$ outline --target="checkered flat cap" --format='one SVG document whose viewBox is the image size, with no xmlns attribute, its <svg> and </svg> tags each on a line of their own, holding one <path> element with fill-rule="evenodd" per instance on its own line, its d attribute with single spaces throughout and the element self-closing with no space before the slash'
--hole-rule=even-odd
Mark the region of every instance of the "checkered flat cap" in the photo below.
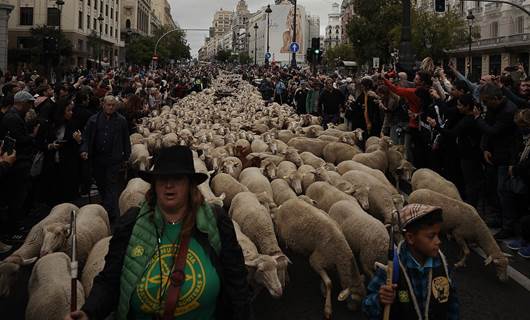
<svg viewBox="0 0 530 320">
<path fill-rule="evenodd" d="M 407 225 L 418 219 L 423 217 L 431 213 L 443 210 L 439 207 L 421 204 L 410 204 L 403 207 L 400 211 L 400 217 L 399 217 L 401 225 L 401 229 L 405 229 Z"/>
</svg>

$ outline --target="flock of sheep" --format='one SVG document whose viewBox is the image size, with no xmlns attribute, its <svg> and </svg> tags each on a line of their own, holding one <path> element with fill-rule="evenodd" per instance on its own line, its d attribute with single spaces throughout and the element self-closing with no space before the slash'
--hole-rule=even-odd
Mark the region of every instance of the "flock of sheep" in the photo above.
<svg viewBox="0 0 530 320">
<path fill-rule="evenodd" d="M 494 263 L 500 280 L 506 280 L 508 261 L 475 209 L 463 202 L 455 186 L 431 170 L 414 168 L 403 156 L 403 146 L 393 146 L 387 137 L 372 137 L 363 143 L 361 131 L 345 132 L 341 126 L 325 129 L 319 125 L 320 118 L 309 115 L 297 115 L 291 107 L 274 104 L 266 106 L 255 88 L 236 75 L 222 74 L 214 83 L 212 88 L 186 97 L 172 107 L 166 106 L 144 118 L 136 133 L 131 135 L 132 151 L 130 163 L 134 169 L 144 170 L 150 167 L 152 156 L 162 147 L 178 144 L 190 146 L 194 151 L 195 170 L 209 174 L 210 178 L 198 187 L 208 203 L 225 206 L 234 222 L 237 237 L 243 251 L 250 282 L 256 289 L 265 288 L 274 298 L 280 298 L 288 285 L 288 267 L 290 261 L 283 249 L 308 257 L 310 266 L 322 278 L 324 299 L 324 316 L 329 319 L 332 313 L 330 272 L 337 272 L 341 290 L 338 298 L 354 311 L 365 294 L 365 280 L 373 276 L 375 264 L 386 264 L 389 236 L 386 225 L 397 223 L 396 214 L 406 202 L 430 204 L 443 208 L 443 231 L 454 238 L 463 252 L 463 258 L 455 265 L 463 267 L 471 245 L 477 245 L 487 253 L 486 264 Z M 30 299 L 26 310 L 27 319 L 60 319 L 69 311 L 70 274 L 69 219 L 73 204 L 62 204 L 55 207 L 47 217 L 32 228 L 22 247 L 0 263 L 0 296 L 9 295 L 21 267 L 36 262 L 28 286 Z M 110 228 L 105 210 L 100 205 L 88 205 L 79 209 L 77 230 L 78 252 L 81 273 L 77 305 L 81 305 L 91 289 L 93 278 L 103 267 L 110 237 Z M 129 181 L 119 200 L 121 214 L 141 203 L 150 185 L 138 178 Z M 407 198 L 386 178 L 390 176 L 396 185 L 400 180 L 410 182 L 414 191 Z"/>
</svg>

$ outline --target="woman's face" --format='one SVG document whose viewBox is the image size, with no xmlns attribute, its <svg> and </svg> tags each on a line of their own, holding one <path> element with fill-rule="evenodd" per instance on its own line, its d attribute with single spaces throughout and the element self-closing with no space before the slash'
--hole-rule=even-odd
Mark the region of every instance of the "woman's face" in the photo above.
<svg viewBox="0 0 530 320">
<path fill-rule="evenodd" d="M 183 175 L 178 175 L 176 176 L 163 176 L 157 177 L 155 184 L 155 189 L 157 197 L 157 202 L 162 209 L 167 212 L 174 212 L 187 205 L 188 199 L 190 182 L 188 177 Z"/>
<path fill-rule="evenodd" d="M 70 103 L 65 109 L 64 113 L 64 117 L 67 121 L 71 119 L 73 114 L 73 103 Z"/>
<path fill-rule="evenodd" d="M 467 114 L 471 112 L 472 111 L 472 107 L 463 105 L 459 100 L 457 103 L 457 108 L 459 112 L 459 113 L 463 114 Z"/>
</svg>

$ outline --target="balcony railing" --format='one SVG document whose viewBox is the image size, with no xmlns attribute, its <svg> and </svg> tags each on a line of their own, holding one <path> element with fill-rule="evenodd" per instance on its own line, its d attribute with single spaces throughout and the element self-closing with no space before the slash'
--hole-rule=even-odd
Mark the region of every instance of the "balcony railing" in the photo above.
<svg viewBox="0 0 530 320">
<path fill-rule="evenodd" d="M 498 46 L 502 46 L 506 47 L 509 46 L 513 46 L 530 45 L 530 33 L 525 33 L 521 34 L 517 34 L 506 36 L 502 36 L 493 38 L 483 39 L 473 41 L 472 46 L 473 50 L 487 49 L 494 48 Z M 468 49 L 467 45 L 460 48 L 450 51 L 463 51 Z"/>
</svg>

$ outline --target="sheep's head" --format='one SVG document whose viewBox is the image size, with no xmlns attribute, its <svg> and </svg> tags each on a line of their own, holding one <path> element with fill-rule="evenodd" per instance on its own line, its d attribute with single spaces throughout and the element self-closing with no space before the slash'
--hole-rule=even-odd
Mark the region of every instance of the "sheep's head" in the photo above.
<svg viewBox="0 0 530 320">
<path fill-rule="evenodd" d="M 284 181 L 285 179 L 293 189 L 297 195 L 303 194 L 302 193 L 302 175 L 298 172 L 294 172 L 287 176 L 283 177 Z"/>
<path fill-rule="evenodd" d="M 404 197 L 400 194 L 393 194 L 392 196 L 392 200 L 397 210 L 401 210 L 403 208 L 405 201 Z"/>
<path fill-rule="evenodd" d="M 406 160 L 402 160 L 400 165 L 396 170 L 396 172 L 401 179 L 410 183 L 412 178 L 413 173 L 416 169 L 410 162 Z"/>
<path fill-rule="evenodd" d="M 40 252 L 41 257 L 53 252 L 60 250 L 66 243 L 69 236 L 70 230 L 69 225 L 61 223 L 51 223 L 45 227 L 44 232 L 44 236 L 43 241 Z"/>
<path fill-rule="evenodd" d="M 328 172 L 326 171 L 328 171 L 325 166 L 323 166 L 316 169 L 314 175 L 315 173 L 315 181 L 321 181 L 330 182 L 331 180 L 331 178 Z"/>
<path fill-rule="evenodd" d="M 230 175 L 236 179 L 237 179 L 242 168 L 242 165 L 240 160 L 236 158 L 227 158 L 222 161 L 220 168 L 220 172 L 222 172 Z"/>
<path fill-rule="evenodd" d="M 359 203 L 364 210 L 368 210 L 369 208 L 369 196 L 370 188 L 366 186 L 362 186 L 358 185 L 360 186 L 352 186 L 353 190 L 352 195 Z"/>
<path fill-rule="evenodd" d="M 29 265 L 33 263 L 38 259 L 36 257 L 29 259 L 25 259 L 21 257 L 12 255 L 0 262 L 0 298 L 8 297 L 15 286 L 17 279 L 18 273 L 21 266 Z"/>
<path fill-rule="evenodd" d="M 313 206 L 316 206 L 317 204 L 317 202 L 309 197 L 305 195 L 302 195 L 298 196 L 298 198 L 299 199 L 306 202 L 307 203 Z"/>
<path fill-rule="evenodd" d="M 506 256 L 501 252 L 499 252 L 499 253 L 488 256 L 484 263 L 487 265 L 491 264 L 493 261 L 494 267 L 495 265 L 496 272 L 498 279 L 504 282 L 508 280 L 507 270 L 509 262 L 508 257 Z"/>
<path fill-rule="evenodd" d="M 262 170 L 262 173 L 271 180 L 272 180 L 276 178 L 276 168 L 277 170 L 275 163 L 270 160 L 266 159 L 262 161 L 260 165 Z"/>
<path fill-rule="evenodd" d="M 336 166 L 332 163 L 326 163 L 324 166 L 324 168 L 328 171 L 338 172 L 337 171 Z"/>
<path fill-rule="evenodd" d="M 310 138 L 314 138 L 318 137 L 318 135 L 319 131 L 317 127 L 309 127 L 306 134 L 306 137 Z"/>
<path fill-rule="evenodd" d="M 269 291 L 270 295 L 274 298 L 280 298 L 283 293 L 283 289 L 278 274 L 278 264 L 275 258 L 267 255 L 259 255 L 254 259 L 245 263 L 248 267 L 255 268 L 255 272 L 254 277 L 257 283 L 261 284 Z"/>
<path fill-rule="evenodd" d="M 299 167 L 303 165 L 303 161 L 299 154 L 297 150 L 292 148 L 288 148 L 285 152 L 285 160 L 293 162 L 297 167 Z"/>
</svg>

